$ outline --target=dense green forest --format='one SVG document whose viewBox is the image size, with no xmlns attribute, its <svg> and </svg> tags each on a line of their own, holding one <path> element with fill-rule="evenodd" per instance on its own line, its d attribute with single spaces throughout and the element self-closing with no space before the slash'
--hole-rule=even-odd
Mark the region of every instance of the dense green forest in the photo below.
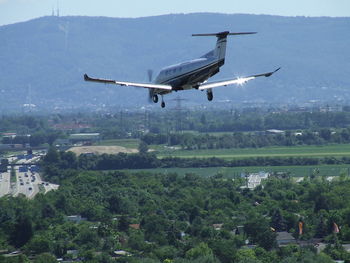
<svg viewBox="0 0 350 263">
<path fill-rule="evenodd" d="M 330 258 L 350 260 L 350 255 L 341 247 L 341 243 L 350 242 L 350 181 L 345 176 L 332 183 L 316 177 L 297 184 L 290 179 L 271 178 L 253 191 L 240 188 L 242 180 L 227 180 L 219 175 L 209 178 L 202 178 L 193 174 L 188 174 L 183 177 L 173 174 L 164 175 L 144 173 L 130 174 L 126 172 L 84 172 L 70 169 L 59 171 L 66 174 L 58 191 L 38 195 L 34 200 L 6 197 L 0 199 L 0 249 L 20 249 L 25 253 L 20 257 L 24 259 L 31 255 L 49 256 L 48 254 L 68 258 L 67 250 L 78 250 L 78 257 L 87 262 L 110 262 L 114 250 L 125 250 L 132 256 L 120 258 L 118 262 L 189 262 L 331 262 Z M 276 234 L 272 229 L 276 231 L 290 231 L 298 240 L 308 240 L 314 237 L 324 239 L 328 244 L 323 253 L 316 255 L 314 247 L 300 247 L 296 245 L 278 247 L 276 243 Z M 76 224 L 68 221 L 65 216 L 78 214 L 87 220 Z M 301 236 L 298 231 L 298 222 L 303 222 L 305 226 Z M 337 235 L 333 231 L 334 222 L 342 228 Z M 1 262 L 19 262 L 12 258 L 1 258 Z M 220 230 L 214 229 L 213 224 L 223 224 Z M 130 228 L 129 224 L 139 224 L 139 229 Z M 246 239 L 254 247 L 246 247 Z M 241 233 L 237 232 L 238 226 L 243 226 Z"/>
</svg>

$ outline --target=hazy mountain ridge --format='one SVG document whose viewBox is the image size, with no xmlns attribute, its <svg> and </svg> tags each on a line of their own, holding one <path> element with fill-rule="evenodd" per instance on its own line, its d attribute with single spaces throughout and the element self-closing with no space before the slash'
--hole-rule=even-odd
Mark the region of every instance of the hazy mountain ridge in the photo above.
<svg viewBox="0 0 350 263">
<path fill-rule="evenodd" d="M 213 48 L 216 38 L 192 38 L 191 33 L 215 32 L 227 30 L 234 31 L 258 31 L 256 35 L 229 38 L 226 64 L 215 78 L 220 79 L 235 76 L 270 71 L 282 65 L 282 70 L 272 78 L 255 80 L 242 88 L 229 87 L 216 89 L 214 95 L 216 100 L 229 99 L 238 102 L 245 100 L 255 100 L 271 102 L 283 102 L 304 101 L 309 99 L 338 100 L 337 96 L 345 101 L 350 97 L 350 29 L 350 18 L 330 18 L 284 17 L 260 15 L 232 15 L 200 13 L 185 15 L 168 15 L 133 19 L 97 17 L 44 17 L 25 22 L 0 27 L 0 109 L 15 108 L 24 103 L 33 103 L 43 107 L 102 104 L 127 106 L 147 104 L 146 90 L 86 83 L 81 79 L 84 73 L 94 76 L 137 81 L 147 81 L 146 71 L 150 68 L 157 70 L 165 66 L 198 57 Z M 208 104 L 204 93 L 194 91 L 178 93 L 183 97 L 188 97 L 192 102 Z"/>
</svg>

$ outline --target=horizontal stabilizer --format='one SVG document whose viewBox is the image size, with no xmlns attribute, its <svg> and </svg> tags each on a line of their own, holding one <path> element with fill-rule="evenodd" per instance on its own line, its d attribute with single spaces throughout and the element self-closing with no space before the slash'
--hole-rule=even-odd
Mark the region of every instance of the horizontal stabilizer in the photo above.
<svg viewBox="0 0 350 263">
<path fill-rule="evenodd" d="M 223 31 L 225 32 L 213 33 L 196 34 L 192 34 L 192 36 L 212 36 L 221 37 L 225 37 L 229 35 L 244 35 L 255 34 L 258 32 L 234 32 L 230 33 L 229 31 Z"/>
</svg>

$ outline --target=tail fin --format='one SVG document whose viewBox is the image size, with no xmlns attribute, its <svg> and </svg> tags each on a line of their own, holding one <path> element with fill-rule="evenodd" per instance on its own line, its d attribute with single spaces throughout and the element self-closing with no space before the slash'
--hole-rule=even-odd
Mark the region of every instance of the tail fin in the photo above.
<svg viewBox="0 0 350 263">
<path fill-rule="evenodd" d="M 215 49 L 209 52 L 202 57 L 215 56 L 220 62 L 221 60 L 224 62 L 226 52 L 226 48 L 227 36 L 230 35 L 243 35 L 254 34 L 258 32 L 246 32 L 230 33 L 229 31 L 226 31 L 217 33 L 197 34 L 192 34 L 192 36 L 216 36 L 217 38 Z"/>
</svg>

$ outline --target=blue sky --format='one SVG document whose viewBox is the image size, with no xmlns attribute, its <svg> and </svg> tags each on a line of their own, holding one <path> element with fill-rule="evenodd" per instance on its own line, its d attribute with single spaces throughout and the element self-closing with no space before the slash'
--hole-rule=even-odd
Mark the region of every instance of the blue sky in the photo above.
<svg viewBox="0 0 350 263">
<path fill-rule="evenodd" d="M 288 16 L 330 16 L 334 17 L 345 16 L 350 17 L 350 0 L 243 0 L 169 0 L 67 0 L 0 0 L 0 25 L 9 24 L 47 15 L 51 15 L 52 9 L 56 7 L 58 2 L 60 9 L 60 14 L 64 16 L 69 15 L 92 16 L 125 17 L 136 17 L 160 15 L 164 14 L 175 13 L 210 12 L 228 13 L 265 14 Z"/>
</svg>

